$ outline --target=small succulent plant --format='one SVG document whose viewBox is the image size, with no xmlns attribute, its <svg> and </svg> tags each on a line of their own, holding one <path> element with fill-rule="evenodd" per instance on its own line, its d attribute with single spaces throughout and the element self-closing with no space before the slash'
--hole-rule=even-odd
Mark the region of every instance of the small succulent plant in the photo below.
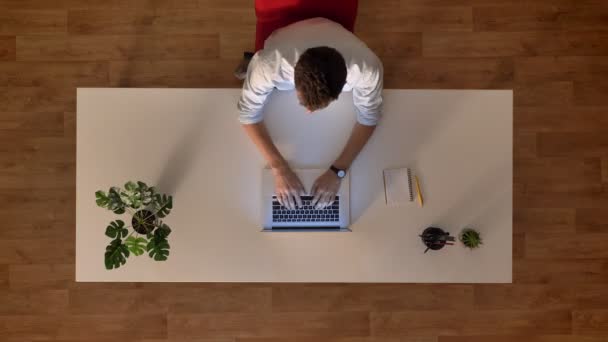
<svg viewBox="0 0 608 342">
<path fill-rule="evenodd" d="M 479 232 L 476 231 L 472 229 L 467 228 L 462 231 L 460 235 L 459 239 L 463 244 L 466 247 L 472 249 L 478 248 L 482 244 L 482 240 Z"/>
<path fill-rule="evenodd" d="M 150 187 L 143 182 L 129 182 L 124 185 L 124 189 L 117 187 L 112 187 L 106 192 L 100 190 L 95 193 L 96 203 L 99 207 L 105 208 L 119 215 L 127 213 L 131 215 L 130 226 L 120 219 L 110 222 L 104 234 L 112 239 L 106 248 L 104 258 L 106 269 L 110 270 L 124 265 L 131 253 L 138 256 L 147 252 L 150 257 L 157 261 L 164 261 L 168 259 L 170 246 L 167 238 L 171 232 L 171 228 L 160 219 L 169 215 L 173 206 L 172 196 L 158 193 L 154 187 Z"/>
</svg>

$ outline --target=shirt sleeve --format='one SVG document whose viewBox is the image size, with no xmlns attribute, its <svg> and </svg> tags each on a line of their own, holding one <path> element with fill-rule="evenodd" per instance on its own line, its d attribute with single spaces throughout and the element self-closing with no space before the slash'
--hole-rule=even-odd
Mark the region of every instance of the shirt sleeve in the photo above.
<svg viewBox="0 0 608 342">
<path fill-rule="evenodd" d="M 239 120 L 241 124 L 253 124 L 263 121 L 263 107 L 267 98 L 274 88 L 273 65 L 259 54 L 255 54 L 248 67 L 248 72 L 243 84 L 242 93 L 237 105 L 239 113 Z"/>
<path fill-rule="evenodd" d="M 383 66 L 378 58 L 374 64 L 366 66 L 365 71 L 362 76 L 361 79 L 353 89 L 353 100 L 357 116 L 357 120 L 360 124 L 368 126 L 376 126 L 381 116 L 382 105 L 383 75 Z"/>
</svg>

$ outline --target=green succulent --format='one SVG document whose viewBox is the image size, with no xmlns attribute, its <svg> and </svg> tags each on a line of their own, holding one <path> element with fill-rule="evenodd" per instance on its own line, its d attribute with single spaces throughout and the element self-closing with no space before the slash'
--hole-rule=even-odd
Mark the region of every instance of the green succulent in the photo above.
<svg viewBox="0 0 608 342">
<path fill-rule="evenodd" d="M 472 249 L 478 248 L 482 244 L 482 240 L 479 232 L 476 231 L 472 229 L 465 229 L 461 232 L 460 236 L 460 240 L 464 245 L 466 247 Z"/>
<path fill-rule="evenodd" d="M 107 226 L 105 234 L 112 239 L 106 248 L 105 259 L 105 265 L 108 270 L 120 267 L 126 263 L 128 257 L 132 254 L 137 256 L 148 253 L 149 257 L 157 261 L 168 260 L 170 246 L 167 238 L 171 232 L 171 228 L 160 219 L 169 215 L 173 207 L 173 197 L 168 195 L 157 193 L 156 189 L 143 182 L 134 182 L 130 181 L 124 184 L 124 188 L 112 187 L 106 192 L 100 190 L 95 193 L 96 202 L 98 206 L 109 210 L 118 215 L 129 213 L 133 218 L 127 222 L 135 224 L 139 228 L 143 228 L 146 233 L 140 234 L 131 226 L 126 226 L 124 221 L 120 220 L 113 221 Z"/>
</svg>

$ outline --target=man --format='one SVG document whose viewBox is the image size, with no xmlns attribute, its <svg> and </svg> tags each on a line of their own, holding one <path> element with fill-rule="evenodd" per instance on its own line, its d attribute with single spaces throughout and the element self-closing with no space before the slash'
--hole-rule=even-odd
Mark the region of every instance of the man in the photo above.
<svg viewBox="0 0 608 342">
<path fill-rule="evenodd" d="M 349 168 L 374 131 L 380 117 L 382 101 L 383 75 L 382 65 L 378 57 L 357 37 L 337 23 L 321 18 L 314 18 L 295 23 L 275 31 L 266 41 L 263 49 L 257 52 L 250 61 L 244 82 L 242 95 L 238 103 L 240 115 L 239 119 L 244 129 L 263 155 L 271 168 L 275 179 L 275 191 L 279 202 L 288 208 L 293 209 L 301 204 L 300 196 L 307 193 L 297 175 L 291 169 L 272 141 L 263 123 L 263 107 L 267 98 L 274 88 L 281 90 L 296 90 L 299 102 L 311 113 L 326 107 L 337 98 L 342 91 L 352 91 L 357 120 L 349 139 L 342 152 L 328 168 L 315 182 L 310 192 L 313 197 L 312 205 L 322 208 L 332 204 L 341 183 L 341 177 Z"/>
</svg>

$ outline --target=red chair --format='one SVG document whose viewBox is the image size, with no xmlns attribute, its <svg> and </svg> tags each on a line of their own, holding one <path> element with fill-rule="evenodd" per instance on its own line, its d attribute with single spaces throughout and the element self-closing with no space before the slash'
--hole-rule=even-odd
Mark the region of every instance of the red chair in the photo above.
<svg viewBox="0 0 608 342">
<path fill-rule="evenodd" d="M 265 41 L 275 30 L 299 21 L 316 17 L 324 17 L 340 24 L 353 33 L 358 5 L 358 0 L 255 0 L 255 8 L 257 20 L 256 29 L 256 38 L 255 47 L 256 51 L 262 49 Z"/>
</svg>

